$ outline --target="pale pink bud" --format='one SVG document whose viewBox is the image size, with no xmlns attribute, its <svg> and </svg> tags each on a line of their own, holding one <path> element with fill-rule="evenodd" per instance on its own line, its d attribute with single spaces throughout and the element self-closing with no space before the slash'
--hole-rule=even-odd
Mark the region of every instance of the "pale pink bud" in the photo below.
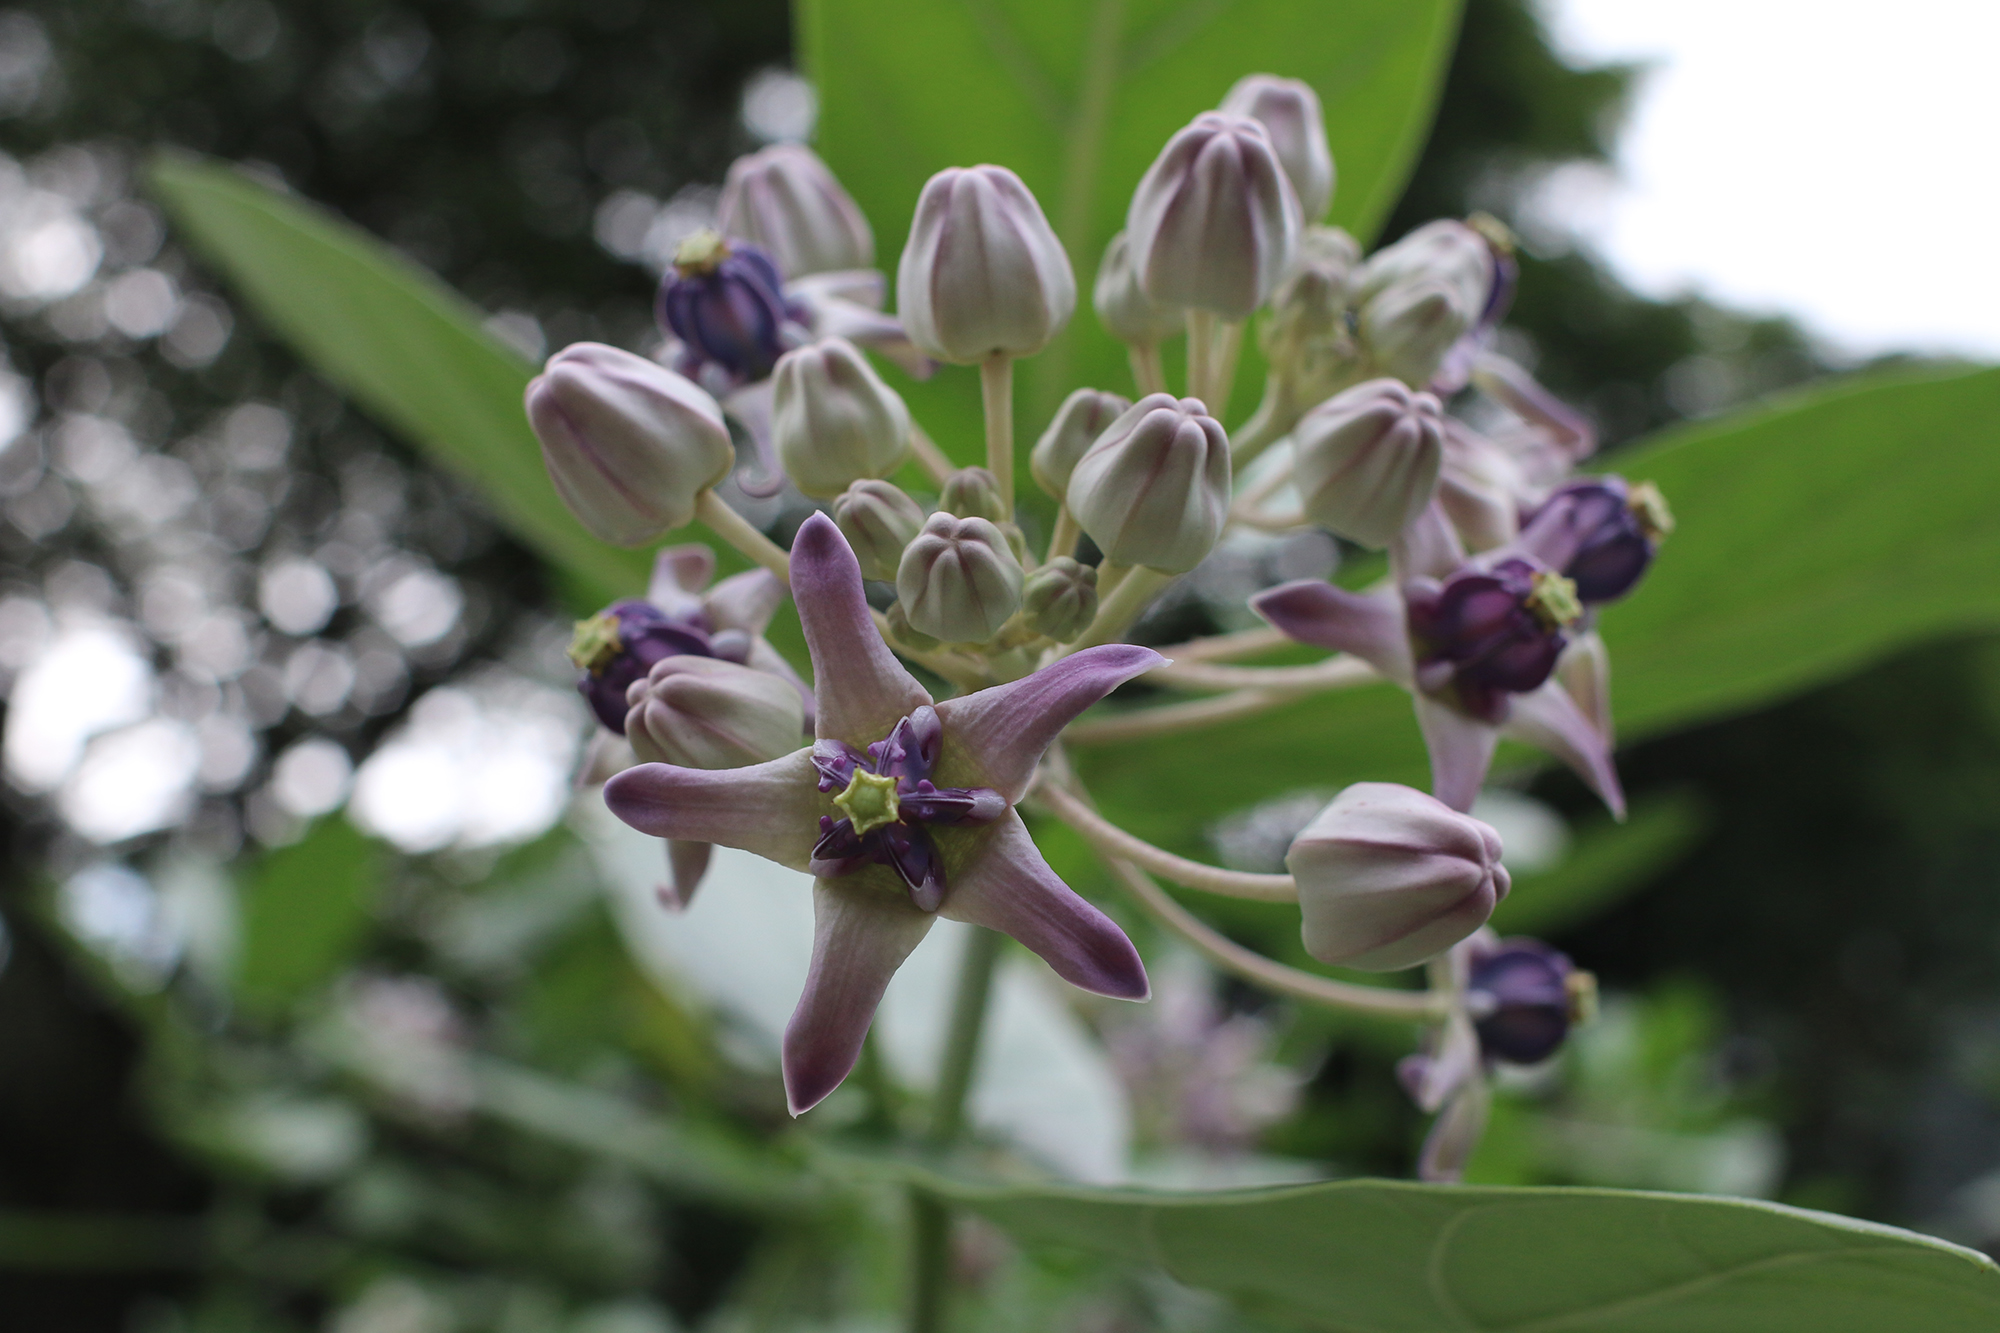
<svg viewBox="0 0 2000 1333">
<path fill-rule="evenodd" d="M 978 363 L 996 355 L 1022 357 L 1040 351 L 1066 324 L 1074 310 L 1077 289 L 1069 260 L 1033 195 L 1014 173 L 996 165 L 940 171 L 923 187 L 898 269 L 897 295 L 900 316 L 910 341 L 932 358 L 959 364 Z"/>
<path fill-rule="evenodd" d="M 1121 414 L 1131 407 L 1131 402 L 1118 394 L 1087 388 L 1074 390 L 1064 401 L 1051 423 L 1038 440 L 1031 453 L 1030 470 L 1037 483 L 1049 494 L 1059 500 L 1063 498 L 1076 464 L 1095 441 Z"/>
<path fill-rule="evenodd" d="M 854 551 L 865 578 L 888 582 L 894 580 L 903 551 L 925 524 L 925 512 L 917 502 L 888 480 L 867 479 L 854 482 L 835 502 L 832 511 L 836 524 Z"/>
<path fill-rule="evenodd" d="M 855 346 L 842 338 L 826 338 L 787 353 L 778 361 L 773 376 L 771 431 L 785 472 L 806 495 L 827 497 L 839 494 L 857 479 L 885 477 L 900 465 L 908 453 L 912 418 L 902 399 L 879 376 Z"/>
<path fill-rule="evenodd" d="M 1293 432 L 1295 455 L 1294 478 L 1307 518 L 1320 527 L 1372 548 L 1385 547 L 1425 509 L 1437 487 L 1442 455 L 1442 407 L 1430 393 L 1413 392 L 1398 380 L 1383 378 L 1356 385 L 1304 414 Z"/>
<path fill-rule="evenodd" d="M 1475 320 L 1483 312 L 1493 289 L 1498 270 L 1492 242 L 1477 228 L 1455 219 L 1442 219 L 1423 225 L 1370 257 L 1360 273 L 1357 285 L 1359 298 L 1364 302 L 1390 287 L 1430 279 L 1445 283 Z"/>
<path fill-rule="evenodd" d="M 803 708 L 797 687 L 780 677 L 723 659 L 694 656 L 671 656 L 654 663 L 646 677 L 629 687 L 625 735 L 640 760 L 703 769 L 729 769 L 763 763 L 802 748 L 804 731 Z"/>
<path fill-rule="evenodd" d="M 1129 206 L 1126 229 L 1133 267 L 1147 296 L 1158 303 L 1211 310 L 1230 320 L 1241 320 L 1265 302 L 1292 263 L 1302 222 L 1298 200 L 1262 123 L 1247 117 L 1207 111 L 1173 137 L 1143 177 Z"/>
<path fill-rule="evenodd" d="M 777 144 L 737 159 L 729 169 L 718 206 L 716 230 L 763 247 L 775 258 L 786 280 L 823 272 L 871 268 L 874 262 L 874 242 L 868 222 L 855 203 L 826 166 L 810 149 L 794 144 Z"/>
<path fill-rule="evenodd" d="M 1510 878 L 1500 862 L 1501 840 L 1491 827 L 1401 784 L 1355 783 L 1334 799 L 1294 841 L 1285 862 L 1298 883 L 1304 945 L 1320 961 L 1373 971 L 1391 971 L 1413 966 L 1439 954 L 1483 926 L 1508 890 Z"/>
<path fill-rule="evenodd" d="M 935 513 L 903 553 L 895 584 L 909 626 L 920 633 L 945 642 L 983 643 L 992 638 L 1020 606 L 1024 573 L 1004 534 L 988 519 Z"/>
<path fill-rule="evenodd" d="M 1136 346 L 1154 346 L 1185 329 L 1186 315 L 1181 307 L 1159 303 L 1147 295 L 1133 266 L 1126 232 L 1120 231 L 1109 241 L 1093 286 L 1093 304 L 1102 325 L 1118 340 Z"/>
<path fill-rule="evenodd" d="M 637 545 L 691 522 L 698 493 L 723 481 L 734 464 L 734 449 L 718 403 L 695 383 L 645 358 L 603 344 L 578 342 L 557 352 L 525 391 L 526 410 L 555 489 L 574 515 L 598 538 L 619 545 Z"/>
<path fill-rule="evenodd" d="M 1327 144 L 1320 98 L 1308 83 L 1267 74 L 1250 74 L 1239 80 L 1220 105 L 1221 112 L 1254 118 L 1265 126 L 1273 147 L 1300 202 L 1303 217 L 1308 223 L 1323 217 L 1333 197 L 1336 179 L 1335 164 Z"/>
<path fill-rule="evenodd" d="M 1193 568 L 1211 551 L 1222 532 L 1230 499 L 1231 465 L 1226 433 L 1200 400 L 1155 393 L 1140 400 L 1116 419 L 1077 463 L 1065 494 L 1072 515 L 1110 561 L 1178 574 Z"/>
<path fill-rule="evenodd" d="M 1445 357 L 1477 318 L 1478 308 L 1466 305 L 1457 287 L 1444 278 L 1424 277 L 1388 286 L 1361 305 L 1358 320 L 1358 336 L 1371 366 L 1378 371 L 1418 388 L 1427 386 L 1436 375 Z"/>
</svg>

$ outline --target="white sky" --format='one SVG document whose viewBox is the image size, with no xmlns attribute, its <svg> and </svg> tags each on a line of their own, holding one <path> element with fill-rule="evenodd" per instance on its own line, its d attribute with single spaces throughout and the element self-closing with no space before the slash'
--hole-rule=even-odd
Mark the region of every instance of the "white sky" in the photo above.
<svg viewBox="0 0 2000 1333">
<path fill-rule="evenodd" d="M 1560 49 L 1573 61 L 1651 60 L 1623 140 L 1618 183 L 1607 191 L 1577 178 L 1554 183 L 1547 205 L 1640 289 L 1659 296 L 1692 289 L 1747 310 L 1790 312 L 1839 350 L 1857 354 L 1902 349 L 2000 357 L 2000 0 L 1901 0 L 1893 4 L 1797 0 L 1542 0 Z"/>
</svg>

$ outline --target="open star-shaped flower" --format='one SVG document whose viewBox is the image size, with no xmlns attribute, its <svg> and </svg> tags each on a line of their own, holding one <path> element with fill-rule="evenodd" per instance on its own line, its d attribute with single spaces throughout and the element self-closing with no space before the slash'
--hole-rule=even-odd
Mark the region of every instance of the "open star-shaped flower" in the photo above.
<svg viewBox="0 0 2000 1333">
<path fill-rule="evenodd" d="M 858 562 L 834 522 L 818 513 L 801 527 L 791 553 L 791 585 L 814 665 L 817 742 L 784 758 L 745 768 L 710 771 L 647 763 L 620 773 L 605 786 L 606 804 L 624 821 L 653 836 L 734 846 L 815 875 L 815 946 L 805 989 L 784 1037 L 783 1066 L 790 1109 L 798 1115 L 824 1098 L 851 1070 L 887 982 L 939 915 L 1005 932 L 1032 950 L 1070 983 L 1099 994 L 1138 1001 L 1150 993 L 1142 961 L 1122 930 L 1055 876 L 1013 806 L 1027 791 L 1044 750 L 1079 713 L 1123 682 L 1165 661 L 1150 649 L 1121 643 L 1078 652 L 1018 681 L 939 703 L 895 660 L 871 621 Z"/>
</svg>

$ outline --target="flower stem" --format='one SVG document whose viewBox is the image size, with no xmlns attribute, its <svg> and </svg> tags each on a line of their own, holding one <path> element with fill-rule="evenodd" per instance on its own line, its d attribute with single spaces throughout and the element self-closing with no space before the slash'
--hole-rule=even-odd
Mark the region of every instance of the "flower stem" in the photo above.
<svg viewBox="0 0 2000 1333">
<path fill-rule="evenodd" d="M 696 500 L 696 517 L 716 535 L 754 562 L 770 570 L 789 584 L 789 562 L 787 553 L 728 505 L 712 488 L 699 493 Z"/>
<path fill-rule="evenodd" d="M 1218 321 L 1214 335 L 1215 345 L 1211 355 L 1211 382 L 1209 386 L 1212 397 L 1204 397 L 1203 401 L 1210 407 L 1211 415 L 1220 418 L 1226 414 L 1233 389 L 1245 325 L 1243 320 Z"/>
<path fill-rule="evenodd" d="M 1055 524 L 1048 543 L 1045 561 L 1052 561 L 1059 557 L 1074 557 L 1081 529 L 1065 502 L 1059 509 Z"/>
<path fill-rule="evenodd" d="M 1296 423 L 1299 414 L 1284 391 L 1277 376 L 1268 376 L 1265 393 L 1249 420 L 1240 425 L 1230 437 L 1233 467 L 1239 477 L 1244 467 L 1272 444 L 1284 437 Z"/>
<path fill-rule="evenodd" d="M 1128 347 L 1128 357 L 1138 394 L 1142 397 L 1151 394 L 1169 392 L 1160 347 L 1156 344 L 1133 344 Z"/>
<path fill-rule="evenodd" d="M 1256 656 L 1292 645 L 1294 641 L 1277 629 L 1265 626 L 1246 630 L 1207 636 L 1160 648 L 1162 655 L 1175 662 L 1227 661 Z"/>
<path fill-rule="evenodd" d="M 996 354 L 981 363 L 981 384 L 984 409 L 987 467 L 997 481 L 1004 512 L 1010 515 L 1014 512 L 1014 438 L 1012 393 L 1013 383 L 1012 358 L 1002 354 Z"/>
<path fill-rule="evenodd" d="M 1054 783 L 1045 783 L 1036 791 L 1039 802 L 1083 836 L 1100 855 L 1129 860 L 1186 887 L 1227 896 L 1268 901 L 1297 901 L 1297 884 L 1291 875 L 1242 872 L 1211 866 L 1172 854 L 1105 820 L 1086 803 Z"/>
<path fill-rule="evenodd" d="M 1062 656 L 1099 644 L 1115 641 L 1174 576 L 1142 566 L 1134 566 L 1106 593 L 1100 584 L 1099 611 L 1085 634 L 1066 648 Z"/>
<path fill-rule="evenodd" d="M 1209 727 L 1255 715 L 1305 696 L 1305 691 L 1241 690 L 1173 704 L 1138 708 L 1100 718 L 1088 718 L 1071 724 L 1063 734 L 1066 741 L 1085 746 L 1117 743 Z"/>
<path fill-rule="evenodd" d="M 913 421 L 910 436 L 911 449 L 921 467 L 926 471 L 934 482 L 940 484 L 956 470 L 954 463 L 929 436 L 920 425 Z"/>
<path fill-rule="evenodd" d="M 1206 405 L 1210 404 L 1210 387 L 1214 373 L 1216 315 L 1212 312 L 1191 307 L 1187 312 L 1187 396 L 1197 398 Z"/>
<path fill-rule="evenodd" d="M 1381 679 L 1380 673 L 1363 660 L 1342 653 L 1308 665 L 1266 667 L 1175 661 L 1148 674 L 1148 682 L 1180 690 L 1289 689 L 1312 690 L 1350 687 Z"/>
</svg>

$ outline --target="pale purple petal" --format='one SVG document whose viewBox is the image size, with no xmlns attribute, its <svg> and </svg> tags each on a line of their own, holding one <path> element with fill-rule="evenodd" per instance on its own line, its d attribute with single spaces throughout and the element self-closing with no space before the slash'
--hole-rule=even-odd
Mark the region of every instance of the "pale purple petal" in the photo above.
<svg viewBox="0 0 2000 1333">
<path fill-rule="evenodd" d="M 1463 1010 L 1455 1010 L 1439 1034 L 1436 1052 L 1410 1057 L 1399 1063 L 1398 1073 L 1411 1097 L 1424 1112 L 1434 1114 L 1480 1072 L 1480 1049 L 1475 1028 Z"/>
<path fill-rule="evenodd" d="M 585 749 L 576 777 L 576 787 L 583 788 L 601 785 L 618 772 L 637 763 L 637 757 L 623 737 L 600 727 L 594 729 Z"/>
<path fill-rule="evenodd" d="M 656 555 L 646 600 L 667 614 L 677 616 L 700 606 L 700 594 L 714 575 L 715 559 L 713 550 L 704 544 L 686 544 L 661 549 Z"/>
<path fill-rule="evenodd" d="M 993 825 L 970 835 L 952 836 L 950 880 L 939 914 L 1006 933 L 1038 955 L 1062 978 L 1085 990 L 1119 999 L 1145 1000 L 1151 993 L 1138 951 L 1115 923 L 1069 888 L 1045 862 L 1019 815 L 1011 810 Z M 974 851 L 961 862 L 961 849 L 969 845 Z"/>
<path fill-rule="evenodd" d="M 746 665 L 785 680 L 793 685 L 800 695 L 803 708 L 804 725 L 808 732 L 812 732 L 816 719 L 816 702 L 811 687 L 806 684 L 789 662 L 762 637 L 753 639 Z"/>
<path fill-rule="evenodd" d="M 742 849 L 796 869 L 805 870 L 811 848 L 818 837 L 818 817 L 831 808 L 818 790 L 808 748 L 763 764 L 725 770 L 699 770 L 658 763 L 639 764 L 616 775 L 605 785 L 605 803 L 621 820 L 652 836 L 676 840 L 709 842 Z"/>
<path fill-rule="evenodd" d="M 1413 695 L 1418 721 L 1429 755 L 1432 773 L 1432 795 L 1460 813 L 1469 811 L 1487 774 L 1500 736 L 1497 728 L 1467 716 L 1447 704 L 1419 693 Z"/>
<path fill-rule="evenodd" d="M 1468 1081 L 1446 1105 L 1433 1124 L 1421 1151 L 1417 1171 L 1419 1179 L 1429 1183 L 1457 1183 L 1485 1128 L 1490 1097 L 1485 1077 L 1479 1076 Z"/>
<path fill-rule="evenodd" d="M 1594 725 L 1560 684 L 1552 680 L 1533 692 L 1512 696 L 1510 714 L 1500 729 L 1509 738 L 1537 746 L 1567 763 L 1602 800 L 1618 820 L 1625 817 L 1625 800 L 1613 760 L 1611 743 Z"/>
<path fill-rule="evenodd" d="M 857 559 L 831 518 L 816 512 L 800 527 L 791 551 L 791 587 L 814 665 L 817 735 L 863 746 L 886 735 L 896 722 L 918 707 L 932 703 L 932 698 L 898 661 L 882 639 L 871 618 Z"/>
<path fill-rule="evenodd" d="M 786 478 L 777 461 L 771 433 L 771 419 L 773 398 L 772 379 L 766 378 L 720 394 L 725 412 L 740 424 L 752 443 L 758 474 L 752 474 L 745 470 L 738 470 L 736 481 L 745 493 L 756 498 L 768 498 L 782 491 Z"/>
<path fill-rule="evenodd" d="M 1446 579 L 1465 562 L 1465 551 L 1442 503 L 1434 498 L 1430 504 L 1390 545 L 1391 570 L 1398 585 L 1415 578 Z"/>
<path fill-rule="evenodd" d="M 754 636 L 763 634 L 784 596 L 785 588 L 776 575 L 767 569 L 759 568 L 739 573 L 723 580 L 710 589 L 701 601 L 714 630 L 739 630 Z"/>
<path fill-rule="evenodd" d="M 874 1014 L 890 978 L 931 927 L 932 915 L 913 908 L 898 882 L 892 893 L 866 873 L 840 880 L 817 880 L 814 888 L 815 940 L 811 965 L 800 1000 L 783 1039 L 783 1070 L 789 1108 L 794 1117 L 811 1108 L 838 1086 L 855 1064 Z"/>
<path fill-rule="evenodd" d="M 656 895 L 663 907 L 675 912 L 686 911 L 710 864 L 713 845 L 706 842 L 668 840 L 666 844 L 669 880 L 657 888 Z"/>
<path fill-rule="evenodd" d="M 1157 652 L 1134 644 L 1109 644 L 1079 651 L 1023 678 L 940 703 L 936 710 L 944 725 L 945 751 L 936 781 L 946 787 L 989 787 L 1000 792 L 1010 804 L 1022 798 L 1045 749 L 1072 720 L 1121 684 L 1167 661 Z"/>
<path fill-rule="evenodd" d="M 1302 580 L 1277 586 L 1250 599 L 1250 608 L 1287 636 L 1299 642 L 1352 654 L 1409 689 L 1412 680 L 1413 667 L 1400 597 L 1351 592 L 1321 580 Z"/>
</svg>

